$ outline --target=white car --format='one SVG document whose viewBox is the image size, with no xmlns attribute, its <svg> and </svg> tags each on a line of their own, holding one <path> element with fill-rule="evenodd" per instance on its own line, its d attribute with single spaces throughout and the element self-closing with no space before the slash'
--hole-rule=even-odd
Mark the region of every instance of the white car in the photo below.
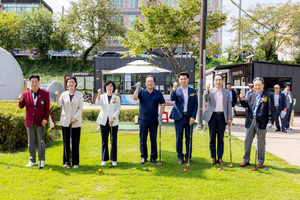
<svg viewBox="0 0 300 200">
<path fill-rule="evenodd" d="M 181 55 L 181 52 L 177 54 L 173 57 L 175 57 L 180 58 L 182 54 L 182 56 L 183 58 L 190 57 L 192 56 L 193 52 L 183 52 Z M 198 56 L 195 56 L 195 53 L 193 57 L 194 57 L 194 58 Z"/>
</svg>

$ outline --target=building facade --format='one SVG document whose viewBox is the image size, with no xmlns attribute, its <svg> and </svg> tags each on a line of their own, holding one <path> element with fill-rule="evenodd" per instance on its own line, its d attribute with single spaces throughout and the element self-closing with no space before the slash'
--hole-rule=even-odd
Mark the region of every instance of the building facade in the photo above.
<svg viewBox="0 0 300 200">
<path fill-rule="evenodd" d="M 25 11 L 30 12 L 34 10 L 38 9 L 41 7 L 43 7 L 48 10 L 52 12 L 53 12 L 52 8 L 43 0 L 0 0 L 0 12 L 1 10 L 5 10 L 8 12 L 14 12 L 19 13 Z"/>
</svg>

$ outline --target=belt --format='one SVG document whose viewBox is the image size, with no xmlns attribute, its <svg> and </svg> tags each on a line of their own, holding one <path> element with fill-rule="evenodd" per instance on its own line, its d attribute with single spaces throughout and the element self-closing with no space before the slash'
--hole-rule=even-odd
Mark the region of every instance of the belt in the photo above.
<svg viewBox="0 0 300 200">
<path fill-rule="evenodd" d="M 223 114 L 225 112 L 215 112 L 214 110 L 214 113 L 219 114 Z"/>
<path fill-rule="evenodd" d="M 279 108 L 279 106 L 275 106 L 275 108 Z"/>
<path fill-rule="evenodd" d="M 254 119 L 256 119 L 256 116 L 251 117 Z"/>
<path fill-rule="evenodd" d="M 183 112 L 183 115 L 187 115 L 187 112 Z"/>
</svg>

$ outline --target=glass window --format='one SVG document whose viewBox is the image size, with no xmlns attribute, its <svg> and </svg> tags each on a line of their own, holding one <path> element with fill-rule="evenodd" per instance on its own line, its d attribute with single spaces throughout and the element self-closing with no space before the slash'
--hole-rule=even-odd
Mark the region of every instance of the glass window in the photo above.
<svg viewBox="0 0 300 200">
<path fill-rule="evenodd" d="M 114 6 L 118 8 L 124 8 L 124 0 L 117 0 L 114 2 Z"/>
<path fill-rule="evenodd" d="M 92 90 L 94 85 L 94 76 L 87 76 L 85 77 L 86 85 L 86 89 L 88 90 Z"/>
<path fill-rule="evenodd" d="M 138 8 L 138 0 L 130 0 L 129 8 Z"/>
<path fill-rule="evenodd" d="M 75 87 L 79 90 L 83 90 L 84 88 L 84 76 L 76 76 L 77 82 L 77 86 Z"/>
<path fill-rule="evenodd" d="M 211 8 L 212 6 L 212 0 L 207 0 L 207 8 Z"/>
<path fill-rule="evenodd" d="M 108 40 L 109 40 L 109 44 L 122 44 L 122 41 L 120 40 L 115 40 L 109 37 Z"/>
<path fill-rule="evenodd" d="M 138 16 L 132 15 L 130 16 L 129 17 L 129 26 L 133 26 L 134 20 L 135 22 L 135 17 L 139 17 Z"/>
</svg>

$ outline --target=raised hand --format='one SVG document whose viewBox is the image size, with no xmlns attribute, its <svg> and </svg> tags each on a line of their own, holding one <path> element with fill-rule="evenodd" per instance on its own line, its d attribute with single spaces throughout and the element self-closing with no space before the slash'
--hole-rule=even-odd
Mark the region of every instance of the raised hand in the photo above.
<svg viewBox="0 0 300 200">
<path fill-rule="evenodd" d="M 243 98 L 244 97 L 244 93 L 242 91 L 240 94 L 240 98 Z"/>
<path fill-rule="evenodd" d="M 137 82 L 136 85 L 136 89 L 138 89 L 139 90 L 141 83 L 142 82 Z"/>
<path fill-rule="evenodd" d="M 208 93 L 211 85 L 211 83 L 208 83 L 207 86 L 206 90 L 207 88 L 207 91 Z"/>
<path fill-rule="evenodd" d="M 173 85 L 173 90 L 175 91 L 178 86 L 178 82 L 174 82 Z"/>
<path fill-rule="evenodd" d="M 98 94 L 101 94 L 101 89 L 102 88 L 98 89 Z"/>
<path fill-rule="evenodd" d="M 59 92 L 57 91 L 56 90 L 55 94 L 58 99 L 59 96 Z"/>
<path fill-rule="evenodd" d="M 23 93 L 18 96 L 20 102 L 23 100 Z"/>
</svg>

